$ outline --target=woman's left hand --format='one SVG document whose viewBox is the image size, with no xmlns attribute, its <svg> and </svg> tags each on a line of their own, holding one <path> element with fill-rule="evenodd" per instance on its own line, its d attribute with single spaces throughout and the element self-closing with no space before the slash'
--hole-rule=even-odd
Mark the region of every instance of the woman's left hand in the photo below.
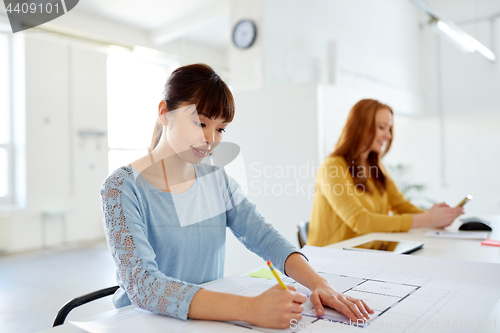
<svg viewBox="0 0 500 333">
<path fill-rule="evenodd" d="M 328 306 L 340 312 L 350 319 L 353 322 L 364 322 L 370 318 L 368 313 L 373 314 L 374 312 L 364 301 L 339 293 L 332 287 L 328 281 L 324 280 L 315 285 L 315 286 L 311 291 L 310 299 L 315 309 L 316 315 L 320 316 L 324 314 L 324 305 Z"/>
</svg>

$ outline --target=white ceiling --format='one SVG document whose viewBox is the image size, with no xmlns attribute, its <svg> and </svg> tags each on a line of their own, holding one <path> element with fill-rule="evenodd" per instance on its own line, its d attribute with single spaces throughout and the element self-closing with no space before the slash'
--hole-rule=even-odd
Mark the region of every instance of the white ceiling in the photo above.
<svg viewBox="0 0 500 333">
<path fill-rule="evenodd" d="M 180 38 L 197 43 L 218 48 L 226 48 L 230 41 L 230 37 L 229 0 L 80 0 L 74 11 L 100 18 L 121 23 L 149 32 L 153 35 L 159 32 L 164 35 L 183 23 L 188 22 L 188 27 L 183 26 Z M 425 0 L 430 6 L 445 17 L 455 22 L 465 21 L 475 18 L 488 16 L 500 12 L 500 0 Z M 201 25 L 195 22 L 203 18 L 204 11 L 208 13 Z M 216 13 L 223 11 L 222 15 L 214 15 L 214 7 Z"/>
<path fill-rule="evenodd" d="M 204 26 L 194 30 L 188 33 L 184 36 L 185 39 L 201 44 L 207 45 L 211 45 L 220 48 L 227 47 L 230 40 L 230 32 L 231 31 L 229 14 L 225 16 L 220 18 L 206 23 Z"/>
<path fill-rule="evenodd" d="M 187 32 L 183 33 L 182 38 L 195 42 L 218 47 L 228 46 L 230 33 L 229 6 L 229 1 L 212 0 L 105 0 L 80 0 L 74 11 L 129 25 L 136 28 L 154 33 L 156 30 L 166 26 L 173 29 L 176 22 L 181 22 L 189 19 L 190 16 L 208 11 L 215 6 L 222 8 L 227 7 L 226 13 L 212 19 L 208 19 L 202 26 L 195 26 Z"/>
<path fill-rule="evenodd" d="M 500 0 L 425 0 L 426 3 L 439 14 L 456 23 L 467 21 L 474 19 L 488 17 L 495 14 L 500 14 Z"/>
<path fill-rule="evenodd" d="M 199 8 L 206 7 L 215 2 L 214 0 L 141 0 L 81 0 L 74 10 L 82 13 L 91 14 L 123 23 L 146 30 L 152 30 L 158 28 L 163 25 L 185 16 Z"/>
</svg>

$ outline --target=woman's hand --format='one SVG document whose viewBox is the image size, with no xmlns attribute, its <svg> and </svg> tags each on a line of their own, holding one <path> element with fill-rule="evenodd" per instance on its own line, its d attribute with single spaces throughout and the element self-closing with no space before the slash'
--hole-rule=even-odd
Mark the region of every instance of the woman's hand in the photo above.
<svg viewBox="0 0 500 333">
<path fill-rule="evenodd" d="M 413 214 L 412 224 L 411 228 L 414 229 L 414 228 L 429 227 L 440 228 L 448 226 L 459 216 L 464 213 L 463 207 L 451 207 L 445 203 L 437 203 L 430 209 L 424 213 L 418 214 Z"/>
<path fill-rule="evenodd" d="M 251 324 L 258 326 L 272 328 L 289 328 L 293 319 L 299 321 L 302 317 L 303 306 L 301 305 L 308 299 L 304 294 L 296 292 L 296 288 L 289 285 L 287 290 L 283 290 L 279 284 L 278 284 L 258 296 L 252 298 L 249 314 L 249 318 L 246 320 Z"/>
<path fill-rule="evenodd" d="M 373 314 L 374 312 L 364 301 L 339 293 L 331 286 L 329 282 L 324 279 L 311 289 L 310 300 L 314 307 L 316 315 L 320 316 L 324 314 L 323 304 L 340 312 L 350 319 L 353 322 L 365 321 L 369 319 L 369 313 Z"/>
<path fill-rule="evenodd" d="M 444 227 L 448 226 L 459 216 L 464 213 L 463 207 L 451 207 L 445 203 L 436 204 L 423 215 L 427 215 L 427 222 L 425 227 Z"/>
<path fill-rule="evenodd" d="M 312 268 L 301 254 L 297 253 L 292 253 L 287 259 L 285 263 L 285 269 L 289 276 L 299 283 L 303 285 L 311 290 L 310 300 L 314 307 L 316 315 L 320 316 L 324 314 L 324 305 L 328 306 L 340 312 L 349 318 L 352 322 L 358 322 L 358 320 L 365 320 L 369 319 L 369 315 L 374 313 L 363 300 L 360 300 L 337 292 L 326 279 L 321 276 Z"/>
</svg>

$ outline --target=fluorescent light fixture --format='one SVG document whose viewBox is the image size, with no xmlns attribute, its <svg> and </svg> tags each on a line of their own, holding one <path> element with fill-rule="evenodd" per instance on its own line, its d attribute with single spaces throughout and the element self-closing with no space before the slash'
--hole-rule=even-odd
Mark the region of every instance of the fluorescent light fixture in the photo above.
<svg viewBox="0 0 500 333">
<path fill-rule="evenodd" d="M 438 29 L 435 30 L 442 36 L 446 38 L 451 42 L 457 47 L 465 53 L 470 53 L 475 51 L 476 49 L 474 45 L 474 39 L 462 31 L 457 29 L 451 24 L 445 22 L 441 20 L 437 20 L 434 26 Z"/>
<path fill-rule="evenodd" d="M 432 20 L 434 21 L 433 25 L 435 26 L 438 33 L 449 40 L 453 44 L 461 50 L 466 53 L 471 53 L 477 51 L 480 53 L 492 62 L 496 60 L 496 57 L 492 51 L 482 44 L 480 42 L 452 23 L 441 19 L 436 20 Z"/>
<path fill-rule="evenodd" d="M 494 53 L 489 49 L 485 46 L 476 40 L 475 41 L 476 43 L 475 48 L 476 46 L 476 51 L 480 53 L 491 61 L 493 62 L 496 61 L 496 57 Z"/>
<path fill-rule="evenodd" d="M 469 53 L 477 51 L 488 59 L 493 62 L 496 60 L 495 54 L 489 49 L 453 23 L 443 18 L 439 15 L 422 0 L 408 0 L 411 2 L 431 17 L 430 23 L 440 35 L 444 37 L 457 47 L 464 52 Z"/>
</svg>

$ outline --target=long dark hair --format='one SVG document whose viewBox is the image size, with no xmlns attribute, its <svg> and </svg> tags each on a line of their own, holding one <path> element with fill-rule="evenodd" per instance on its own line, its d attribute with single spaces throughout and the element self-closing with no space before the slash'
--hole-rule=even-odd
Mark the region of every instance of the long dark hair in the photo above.
<svg viewBox="0 0 500 333">
<path fill-rule="evenodd" d="M 163 98 L 166 102 L 168 112 L 179 108 L 181 103 L 185 102 L 196 105 L 198 114 L 202 115 L 210 119 L 223 118 L 226 122 L 231 122 L 234 116 L 235 108 L 233 96 L 227 85 L 211 67 L 205 64 L 200 63 L 180 67 L 172 72 L 165 85 Z M 162 134 L 163 126 L 157 118 L 149 151 L 152 151 L 157 145 Z"/>
<path fill-rule="evenodd" d="M 351 110 L 345 126 L 342 131 L 340 138 L 335 147 L 334 152 L 329 156 L 342 156 L 346 161 L 351 175 L 354 181 L 355 186 L 362 185 L 368 193 L 373 193 L 367 184 L 367 177 L 358 178 L 358 168 L 360 168 L 360 155 L 370 147 L 375 137 L 376 131 L 375 115 L 377 111 L 384 108 L 389 110 L 393 114 L 392 110 L 389 106 L 372 99 L 363 99 L 356 103 Z M 374 181 L 375 185 L 382 195 L 386 188 L 386 176 L 380 168 L 380 158 L 387 153 L 390 148 L 394 134 L 391 126 L 391 138 L 388 142 L 382 156 L 375 152 L 370 152 L 367 159 L 369 170 L 365 170 L 365 175 L 370 171 L 372 166 L 376 168 L 375 174 L 369 174 Z"/>
</svg>

